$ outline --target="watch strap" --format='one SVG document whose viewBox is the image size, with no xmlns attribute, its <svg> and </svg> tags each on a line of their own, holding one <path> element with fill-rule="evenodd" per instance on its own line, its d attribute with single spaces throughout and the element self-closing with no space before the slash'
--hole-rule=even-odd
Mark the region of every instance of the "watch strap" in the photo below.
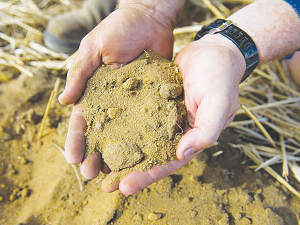
<svg viewBox="0 0 300 225">
<path fill-rule="evenodd" d="M 230 40 L 237 46 L 244 57 L 246 64 L 246 68 L 245 72 L 241 81 L 242 82 L 250 75 L 257 66 L 259 61 L 257 48 L 254 42 L 250 36 L 245 32 L 241 29 L 236 26 L 229 20 L 217 19 L 207 26 L 205 26 L 196 34 L 195 41 L 201 38 L 205 35 L 209 33 L 219 33 L 226 37 Z"/>
<path fill-rule="evenodd" d="M 290 4 L 297 13 L 300 18 L 300 1 L 298 0 L 285 0 L 286 2 Z"/>
</svg>

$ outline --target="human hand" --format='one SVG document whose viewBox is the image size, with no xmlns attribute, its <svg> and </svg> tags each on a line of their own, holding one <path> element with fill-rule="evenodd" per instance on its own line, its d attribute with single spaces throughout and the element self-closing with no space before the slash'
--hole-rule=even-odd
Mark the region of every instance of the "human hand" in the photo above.
<svg viewBox="0 0 300 225">
<path fill-rule="evenodd" d="M 119 68 L 122 64 L 126 64 L 138 57 L 146 49 L 151 49 L 166 58 L 172 58 L 173 40 L 172 25 L 166 21 L 158 21 L 152 18 L 148 14 L 134 8 L 121 8 L 113 12 L 97 26 L 87 35 L 82 40 L 74 61 L 67 75 L 67 81 L 65 89 L 58 99 L 63 104 L 71 104 L 76 102 L 83 92 L 87 81 L 92 75 L 96 68 L 103 64 L 109 65 L 113 69 Z"/>
<path fill-rule="evenodd" d="M 175 59 L 175 63 L 179 65 L 183 77 L 183 81 L 186 107 L 188 112 L 188 121 L 191 128 L 182 137 L 179 142 L 177 150 L 177 158 L 179 159 L 162 166 L 156 166 L 145 172 L 141 172 L 135 171 L 123 178 L 119 183 L 107 190 L 106 184 L 115 173 L 110 173 L 102 183 L 102 188 L 107 191 L 112 191 L 118 188 L 124 194 L 129 195 L 133 194 L 154 182 L 172 173 L 189 162 L 195 155 L 199 154 L 202 150 L 212 146 L 217 140 L 222 130 L 227 127 L 234 117 L 238 103 L 238 87 L 245 70 L 245 60 L 237 47 L 228 39 L 220 35 L 215 34 L 206 36 L 201 39 L 190 44 L 183 49 Z"/>
<path fill-rule="evenodd" d="M 177 158 L 181 160 L 185 159 L 184 154 L 186 150 L 192 148 L 196 153 L 212 146 L 217 140 L 224 129 L 230 124 L 234 117 L 238 107 L 238 88 L 246 67 L 245 59 L 240 51 L 235 44 L 225 37 L 220 34 L 215 34 L 211 35 L 207 35 L 197 41 L 193 42 L 187 46 L 180 52 L 175 61 L 181 69 L 183 79 L 185 102 L 188 114 L 188 122 L 191 129 L 187 131 L 178 143 L 177 153 Z"/>
<path fill-rule="evenodd" d="M 87 81 L 92 75 L 96 68 L 103 63 L 109 65 L 113 68 L 117 68 L 122 64 L 126 64 L 134 59 L 138 56 L 146 49 L 154 50 L 164 57 L 169 58 L 172 56 L 173 42 L 172 24 L 162 19 L 159 22 L 141 9 L 139 11 L 136 6 L 135 8 L 124 8 L 118 9 L 111 14 L 83 39 L 78 50 L 77 56 L 68 73 L 67 82 L 64 92 L 59 96 L 59 101 L 64 104 L 71 104 L 76 102 L 83 92 Z M 67 161 L 72 164 L 77 164 L 82 162 L 80 169 L 83 176 L 89 179 L 95 178 L 101 170 L 106 173 L 110 172 L 109 168 L 103 162 L 99 153 L 95 153 L 88 158 L 83 160 L 85 145 L 84 133 L 86 125 L 85 121 L 82 116 L 81 106 L 77 104 L 74 106 L 72 114 L 70 118 L 68 132 L 65 144 L 65 153 Z"/>
</svg>

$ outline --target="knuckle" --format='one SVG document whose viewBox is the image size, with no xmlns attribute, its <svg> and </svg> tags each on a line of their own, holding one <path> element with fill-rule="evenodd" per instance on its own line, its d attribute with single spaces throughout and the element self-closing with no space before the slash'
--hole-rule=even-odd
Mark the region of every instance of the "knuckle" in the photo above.
<svg viewBox="0 0 300 225">
<path fill-rule="evenodd" d="M 93 45 L 93 38 L 91 38 L 91 35 L 87 34 L 89 35 L 87 35 L 81 40 L 79 48 L 81 50 L 88 49 L 86 48 L 91 49 Z"/>
</svg>

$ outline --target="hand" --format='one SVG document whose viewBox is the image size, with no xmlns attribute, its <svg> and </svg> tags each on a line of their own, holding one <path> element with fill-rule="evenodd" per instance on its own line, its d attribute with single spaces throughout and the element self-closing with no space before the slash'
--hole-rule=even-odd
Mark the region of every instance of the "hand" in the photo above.
<svg viewBox="0 0 300 225">
<path fill-rule="evenodd" d="M 180 52 L 175 61 L 181 69 L 183 80 L 185 99 L 185 103 L 188 114 L 188 123 L 192 129 L 188 130 L 180 140 L 178 146 L 176 154 L 178 159 L 183 160 L 185 151 L 191 148 L 198 152 L 212 146 L 217 140 L 222 132 L 230 123 L 233 119 L 237 110 L 238 104 L 238 87 L 246 68 L 246 64 L 243 56 L 237 47 L 228 39 L 220 34 L 205 35 L 203 38 L 188 45 Z"/>
<path fill-rule="evenodd" d="M 67 78 L 67 83 L 64 92 L 59 96 L 59 101 L 64 104 L 71 104 L 76 102 L 83 92 L 87 81 L 92 75 L 95 69 L 103 63 L 109 65 L 113 68 L 117 68 L 122 64 L 126 64 L 134 59 L 142 53 L 146 49 L 152 49 L 167 58 L 171 58 L 173 46 L 173 28 L 171 24 L 166 21 L 160 20 L 159 22 L 143 11 L 131 8 L 122 8 L 117 10 L 111 14 L 83 39 L 78 50 L 77 56 L 68 73 Z M 85 121 L 82 116 L 81 105 L 75 105 L 70 119 L 68 132 L 65 145 L 65 154 L 68 162 L 74 164 L 82 163 L 80 167 L 82 175 L 89 179 L 95 178 L 101 170 L 106 173 L 111 172 L 98 153 L 94 153 L 90 158 L 83 160 L 85 145 L 84 132 L 86 125 Z"/>
<path fill-rule="evenodd" d="M 121 64 L 126 64 L 138 57 L 146 49 L 152 49 L 164 57 L 168 58 L 172 58 L 173 40 L 172 25 L 167 22 L 162 21 L 158 22 L 150 16 L 140 10 L 129 8 L 122 8 L 113 12 L 97 26 L 87 35 L 82 40 L 74 61 L 68 73 L 66 86 L 64 92 L 59 96 L 59 101 L 64 104 L 71 104 L 76 102 L 83 92 L 87 81 L 92 75 L 96 68 L 103 64 L 109 65 L 113 68 L 118 68 Z"/>
</svg>

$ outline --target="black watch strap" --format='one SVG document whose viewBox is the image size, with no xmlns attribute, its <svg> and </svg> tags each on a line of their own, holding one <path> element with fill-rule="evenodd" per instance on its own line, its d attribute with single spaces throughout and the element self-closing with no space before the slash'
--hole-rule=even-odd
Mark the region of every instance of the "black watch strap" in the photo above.
<svg viewBox="0 0 300 225">
<path fill-rule="evenodd" d="M 259 61 L 257 48 L 254 42 L 250 36 L 245 32 L 241 29 L 236 26 L 229 20 L 217 19 L 207 26 L 204 26 L 196 35 L 194 40 L 197 40 L 201 38 L 205 35 L 211 33 L 219 33 L 231 40 L 239 49 L 243 55 L 245 59 L 246 63 L 246 70 L 244 75 L 241 81 L 242 82 L 250 75 L 257 66 Z"/>
</svg>

